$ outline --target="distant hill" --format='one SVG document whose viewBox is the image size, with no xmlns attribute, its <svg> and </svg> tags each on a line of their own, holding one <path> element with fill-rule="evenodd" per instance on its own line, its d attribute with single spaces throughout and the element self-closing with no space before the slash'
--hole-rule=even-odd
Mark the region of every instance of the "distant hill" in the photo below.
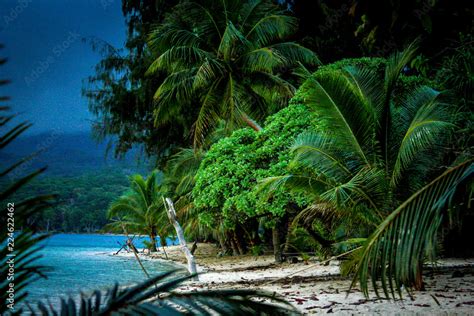
<svg viewBox="0 0 474 316">
<path fill-rule="evenodd" d="M 107 156 L 107 141 L 99 144 L 91 137 L 90 133 L 83 132 L 77 133 L 63 133 L 52 130 L 51 131 L 35 135 L 25 135 L 21 136 L 4 148 L 0 154 L 0 165 L 7 166 L 15 162 L 36 152 L 38 154 L 16 171 L 16 176 L 41 167 L 47 166 L 46 175 L 74 176 L 86 172 L 114 167 L 118 169 L 130 169 L 130 173 L 146 169 L 143 160 L 138 159 L 140 155 L 138 150 L 133 150 L 127 154 L 125 158 L 118 160 L 113 157 L 113 149 Z"/>
</svg>

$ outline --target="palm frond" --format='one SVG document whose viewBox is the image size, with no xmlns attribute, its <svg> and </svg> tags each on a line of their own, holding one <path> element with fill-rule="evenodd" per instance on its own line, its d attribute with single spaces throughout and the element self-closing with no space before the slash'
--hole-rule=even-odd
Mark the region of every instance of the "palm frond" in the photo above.
<svg viewBox="0 0 474 316">
<path fill-rule="evenodd" d="M 350 66 L 345 69 L 345 74 L 351 81 L 355 89 L 355 91 L 361 95 L 362 104 L 368 112 L 373 118 L 373 122 L 376 122 L 376 127 L 379 127 L 381 117 L 384 105 L 385 97 L 384 83 L 380 76 L 376 71 L 369 68 Z"/>
<path fill-rule="evenodd" d="M 415 56 L 419 45 L 419 43 L 417 40 L 411 43 L 401 52 L 396 52 L 390 55 L 390 56 L 387 60 L 387 64 L 385 70 L 385 78 L 384 82 L 385 92 L 385 103 L 388 107 L 388 101 L 391 97 L 393 91 L 395 87 L 397 81 L 400 76 L 403 69 Z"/>
<path fill-rule="evenodd" d="M 226 290 L 185 292 L 174 290 L 185 281 L 191 279 L 194 275 L 170 278 L 177 271 L 170 271 L 158 275 L 130 288 L 121 289 L 117 284 L 104 294 L 98 291 L 87 297 L 83 295 L 78 302 L 71 298 L 66 300 L 62 299 L 60 309 L 52 306 L 46 306 L 42 303 L 37 303 L 42 315 L 58 315 L 71 316 L 82 315 L 86 316 L 115 314 L 120 315 L 214 315 L 218 314 L 225 315 L 234 314 L 257 315 L 280 315 L 295 314 L 295 310 L 281 298 L 271 293 L 253 290 Z M 31 307 L 33 315 L 37 312 Z"/>
<path fill-rule="evenodd" d="M 0 193 L 0 200 L 5 207 L 0 218 L 1 222 L 0 232 L 2 233 L 0 252 L 5 261 L 0 270 L 3 279 L 0 283 L 1 296 L 3 303 L 0 308 L 0 313 L 3 315 L 13 311 L 8 308 L 11 298 L 9 294 L 11 290 L 11 284 L 14 284 L 14 305 L 19 306 L 28 295 L 27 286 L 39 278 L 45 277 L 45 272 L 49 269 L 36 261 L 42 256 L 38 253 L 41 248 L 40 242 L 49 236 L 34 234 L 34 227 L 28 220 L 33 216 L 39 214 L 51 205 L 55 197 L 54 195 L 34 196 L 22 201 L 17 201 L 15 194 L 38 176 L 45 171 L 45 167 L 16 179 L 8 179 L 12 182 L 8 186 L 6 177 L 10 176 L 13 170 L 29 158 L 26 158 L 4 170 L 1 174 L 1 181 L 5 186 Z M 28 123 L 20 123 L 3 134 L 1 138 L 1 149 L 13 141 L 32 125 Z M 5 123 L 10 122 L 14 115 L 5 116 L 3 112 L 9 109 L 3 106 L 0 110 L 0 120 Z M 14 279 L 9 279 L 10 267 L 9 260 L 14 260 Z M 22 231 L 14 231 L 21 227 L 23 227 Z"/>
<path fill-rule="evenodd" d="M 204 39 L 208 39 L 213 37 L 217 35 L 218 39 L 221 39 L 223 31 L 221 30 L 222 26 L 221 22 L 216 17 L 214 12 L 209 8 L 196 2 L 192 1 L 188 2 L 179 3 L 178 7 L 183 8 L 179 12 L 185 20 L 189 21 L 193 21 L 194 25 L 194 33 L 198 35 L 199 38 Z"/>
<path fill-rule="evenodd" d="M 286 58 L 277 50 L 275 50 L 269 47 L 263 47 L 251 51 L 239 57 L 238 61 L 242 62 L 243 66 L 246 70 L 250 72 L 254 72 L 259 71 L 269 73 L 273 73 L 274 70 L 287 64 L 288 62 Z"/>
<path fill-rule="evenodd" d="M 43 248 L 39 245 L 49 236 L 45 234 L 41 235 L 35 235 L 28 231 L 24 231 L 15 234 L 14 241 L 14 251 L 11 251 L 8 246 L 8 234 L 5 232 L 0 253 L 5 260 L 4 264 L 0 268 L 0 274 L 5 277 L 0 284 L 0 288 L 2 292 L 1 298 L 4 303 L 0 308 L 0 312 L 4 315 L 9 311 L 12 312 L 7 307 L 9 300 L 10 283 L 14 282 L 14 288 L 15 292 L 14 299 L 15 310 L 18 311 L 20 305 L 28 297 L 27 286 L 39 278 L 46 278 L 46 273 L 51 269 L 38 263 L 38 259 L 41 258 L 40 250 Z M 9 265 L 9 260 L 14 260 L 14 269 L 15 267 L 14 279 L 8 280 L 10 266 Z"/>
<path fill-rule="evenodd" d="M 177 46 L 188 46 L 199 47 L 200 44 L 202 44 L 202 40 L 196 33 L 189 29 L 184 28 L 180 25 L 175 25 L 171 23 L 163 25 L 154 28 L 151 32 L 148 37 L 148 44 L 153 52 L 158 56 L 169 49 L 173 47 L 173 43 Z M 154 70 L 152 69 L 149 71 L 154 72 Z"/>
<path fill-rule="evenodd" d="M 292 67 L 301 64 L 309 66 L 314 66 L 322 64 L 318 57 L 313 51 L 298 44 L 293 42 L 286 42 L 282 43 L 279 43 L 268 46 L 269 49 L 276 51 L 282 56 L 284 56 L 286 61 L 286 67 Z"/>
<path fill-rule="evenodd" d="M 169 74 L 156 91 L 153 98 L 158 102 L 159 107 L 155 113 L 155 117 L 161 117 L 164 111 L 170 111 L 170 105 L 174 105 L 174 102 L 188 104 L 192 100 L 194 91 L 193 87 L 195 80 L 195 75 L 198 68 L 190 68 L 182 70 Z"/>
<path fill-rule="evenodd" d="M 431 164 L 425 164 L 424 168 L 429 169 L 433 164 L 437 162 L 436 156 L 437 148 L 441 148 L 449 133 L 454 126 L 449 120 L 452 118 L 446 110 L 446 106 L 437 100 L 438 92 L 426 87 L 421 87 L 408 96 L 408 100 L 402 103 L 402 112 L 401 119 L 394 123 L 398 128 L 407 132 L 405 132 L 398 148 L 397 155 L 393 168 L 391 182 L 394 187 L 402 174 L 410 165 L 414 161 L 421 155 L 429 154 L 433 163 Z"/>
<path fill-rule="evenodd" d="M 4 134 L 0 137 L 0 149 L 2 149 L 15 139 L 21 134 L 25 131 L 32 126 L 32 123 L 23 122 L 18 124 L 14 127 L 9 130 Z"/>
<path fill-rule="evenodd" d="M 340 208 L 355 209 L 360 203 L 364 203 L 374 214 L 373 219 L 378 218 L 370 224 L 374 225 L 378 224 L 383 218 L 382 210 L 379 207 L 386 197 L 385 174 L 383 170 L 371 167 L 365 167 L 355 174 L 352 178 L 345 182 L 332 186 L 329 190 L 322 192 L 320 198 Z"/>
<path fill-rule="evenodd" d="M 194 141 L 194 147 L 199 148 L 203 143 L 210 130 L 218 124 L 221 115 L 222 105 L 222 94 L 220 90 L 222 87 L 221 80 L 216 80 L 211 86 L 207 93 L 202 100 L 202 104 L 195 122 L 194 127 L 193 133 Z"/>
<path fill-rule="evenodd" d="M 257 189 L 257 193 L 266 193 L 269 197 L 276 191 L 283 187 L 291 191 L 296 192 L 303 192 L 309 196 L 307 197 L 315 198 L 319 197 L 320 192 L 323 192 L 330 184 L 324 181 L 324 179 L 313 177 L 298 175 L 293 175 L 289 175 L 268 177 L 259 181 Z"/>
<path fill-rule="evenodd" d="M 245 36 L 249 41 L 256 44 L 256 48 L 266 46 L 276 41 L 280 41 L 285 39 L 294 32 L 297 26 L 297 22 L 296 18 L 290 16 L 274 14 L 275 15 L 268 15 L 260 19 L 248 32 Z"/>
<path fill-rule="evenodd" d="M 217 49 L 218 55 L 222 57 L 224 61 L 230 61 L 231 57 L 235 57 L 239 51 L 244 51 L 252 46 L 251 44 L 244 36 L 234 25 L 231 21 L 228 21 L 226 28 L 222 36 L 221 41 Z"/>
<path fill-rule="evenodd" d="M 199 91 L 200 89 L 204 89 L 211 86 L 213 82 L 215 82 L 220 78 L 226 73 L 225 66 L 218 60 L 214 58 L 208 58 L 200 65 L 194 77 L 193 89 Z"/>
<path fill-rule="evenodd" d="M 371 142 L 371 127 L 374 123 L 371 116 L 364 107 L 360 95 L 354 92 L 354 88 L 350 80 L 339 71 L 328 71 L 311 78 L 305 83 L 305 87 L 309 92 L 305 100 L 305 104 L 311 108 L 331 125 L 331 133 L 338 136 L 342 140 L 346 142 L 345 147 L 352 149 L 363 163 L 368 163 L 368 159 L 365 154 L 364 147 L 369 146 Z"/>
<path fill-rule="evenodd" d="M 381 120 L 378 125 L 381 129 L 380 136 L 380 142 L 382 149 L 386 170 L 388 171 L 390 158 L 390 142 L 392 127 L 392 113 L 391 104 L 392 94 L 395 88 L 398 79 L 403 69 L 415 55 L 418 44 L 417 40 L 408 46 L 404 51 L 394 53 L 388 58 L 385 70 L 384 87 L 384 96 L 382 105 Z"/>
<path fill-rule="evenodd" d="M 344 151 L 343 146 L 339 146 L 334 136 L 313 132 L 307 132 L 298 136 L 292 146 L 290 150 L 296 154 L 290 166 L 296 166 L 301 165 L 308 169 L 313 170 L 318 174 L 334 180 L 334 181 L 339 182 L 343 181 L 349 177 L 353 177 L 353 169 L 349 163 L 351 156 Z"/>
<path fill-rule="evenodd" d="M 209 58 L 213 58 L 209 54 L 209 53 L 197 47 L 191 46 L 173 46 L 158 57 L 149 67 L 147 71 L 147 75 L 155 73 L 159 71 L 175 72 L 180 70 L 189 68 L 190 65 L 193 66 L 201 64 L 204 61 Z"/>
<path fill-rule="evenodd" d="M 398 295 L 402 297 L 402 287 L 409 289 L 414 286 L 420 286 L 418 277 L 421 273 L 421 266 L 426 255 L 432 254 L 434 239 L 442 218 L 441 211 L 451 199 L 460 183 L 472 176 L 474 172 L 473 160 L 470 160 L 447 170 L 437 178 L 415 193 L 390 214 L 377 228 L 365 244 L 362 256 L 352 285 L 353 287 L 358 279 L 363 293 L 368 297 L 368 279 L 371 278 L 372 287 L 378 297 L 380 288 L 386 297 Z"/>
</svg>

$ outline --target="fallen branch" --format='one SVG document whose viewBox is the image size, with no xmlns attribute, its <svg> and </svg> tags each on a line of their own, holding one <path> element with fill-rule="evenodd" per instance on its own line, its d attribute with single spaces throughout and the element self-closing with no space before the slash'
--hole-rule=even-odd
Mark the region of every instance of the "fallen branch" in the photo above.
<svg viewBox="0 0 474 316">
<path fill-rule="evenodd" d="M 276 282 L 280 280 L 299 273 L 321 265 L 329 262 L 333 260 L 347 255 L 363 247 L 358 247 L 339 255 L 335 256 L 332 257 L 328 259 L 313 265 L 311 265 L 305 268 L 286 275 L 286 276 L 273 280 L 264 284 L 265 285 L 267 285 Z"/>
<path fill-rule="evenodd" d="M 195 259 L 192 253 L 187 246 L 185 239 L 183 230 L 176 218 L 176 213 L 173 202 L 169 197 L 163 200 L 166 210 L 170 221 L 174 227 L 176 231 L 181 248 L 187 259 L 188 265 L 188 269 L 189 273 L 196 275 L 193 280 L 198 280 L 196 264 Z"/>
</svg>

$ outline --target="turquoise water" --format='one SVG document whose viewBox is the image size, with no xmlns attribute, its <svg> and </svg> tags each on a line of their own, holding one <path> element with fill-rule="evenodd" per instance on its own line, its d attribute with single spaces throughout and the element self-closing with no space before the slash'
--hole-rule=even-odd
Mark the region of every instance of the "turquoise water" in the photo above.
<svg viewBox="0 0 474 316">
<path fill-rule="evenodd" d="M 48 274 L 48 279 L 42 279 L 35 282 L 28 288 L 29 296 L 28 301 L 33 303 L 48 296 L 54 304 L 59 298 L 69 295 L 75 296 L 81 292 L 89 293 L 96 289 L 105 289 L 117 282 L 121 285 L 129 285 L 144 280 L 146 276 L 133 256 L 127 257 L 111 255 L 120 248 L 117 242 L 123 244 L 126 239 L 126 236 L 114 235 L 72 234 L 58 234 L 52 236 L 46 241 L 46 245 L 42 251 L 41 263 L 53 268 Z M 153 260 L 143 259 L 143 263 L 147 270 L 152 276 L 160 272 L 178 268 L 174 265 L 160 260 Z M 140 250 L 143 246 L 142 241 L 146 239 L 136 237 L 133 242 Z M 168 240 L 168 244 L 173 244 L 173 240 Z"/>
</svg>

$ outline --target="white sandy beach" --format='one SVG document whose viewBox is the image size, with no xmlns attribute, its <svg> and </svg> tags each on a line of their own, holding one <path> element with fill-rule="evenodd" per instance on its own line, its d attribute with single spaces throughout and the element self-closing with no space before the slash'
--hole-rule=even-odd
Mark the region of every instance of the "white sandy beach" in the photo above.
<svg viewBox="0 0 474 316">
<path fill-rule="evenodd" d="M 424 278 L 426 291 L 414 293 L 411 299 L 407 294 L 403 300 L 395 300 L 377 299 L 374 293 L 370 293 L 370 299 L 365 298 L 357 286 L 348 293 L 351 279 L 340 276 L 339 261 L 332 261 L 327 265 L 321 265 L 314 259 L 307 264 L 300 262 L 293 264 L 289 263 L 275 264 L 272 256 L 245 256 L 216 258 L 217 251 L 213 245 L 207 244 L 199 244 L 195 255 L 198 266 L 198 271 L 204 273 L 199 276 L 199 281 L 189 281 L 178 289 L 184 291 L 192 291 L 202 289 L 242 288 L 260 289 L 276 293 L 283 296 L 299 311 L 305 314 L 322 313 L 333 313 L 339 315 L 352 315 L 356 314 L 369 315 L 474 315 L 474 259 L 448 259 L 440 261 L 435 268 L 428 268 Z M 178 245 L 165 248 L 169 259 L 185 267 L 185 259 Z M 161 250 L 159 253 L 141 256 L 148 259 L 164 259 L 164 254 Z M 132 256 L 132 253 L 122 253 L 119 255 Z"/>
</svg>

